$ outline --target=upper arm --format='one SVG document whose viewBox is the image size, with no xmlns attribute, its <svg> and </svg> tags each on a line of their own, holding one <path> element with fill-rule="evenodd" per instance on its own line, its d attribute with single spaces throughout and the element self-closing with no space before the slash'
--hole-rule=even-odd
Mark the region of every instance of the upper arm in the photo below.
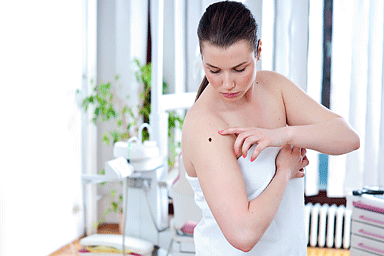
<svg viewBox="0 0 384 256">
<path fill-rule="evenodd" d="M 199 182 L 209 207 L 224 235 L 231 244 L 237 236 L 235 231 L 239 229 L 239 220 L 242 220 L 248 209 L 248 201 L 244 181 L 235 155 L 233 151 L 234 136 L 222 136 L 218 134 L 219 130 L 226 128 L 227 125 L 218 118 L 206 116 L 193 121 L 186 118 L 183 129 L 183 156 L 186 156 L 193 166 L 198 176 Z"/>
<path fill-rule="evenodd" d="M 307 94 L 298 86 L 290 80 L 282 75 L 276 73 L 272 73 L 275 77 L 275 81 L 276 85 L 280 88 L 286 112 L 287 124 L 291 126 L 298 125 L 306 125 L 318 123 L 327 121 L 333 118 L 340 117 L 313 99 Z"/>
</svg>

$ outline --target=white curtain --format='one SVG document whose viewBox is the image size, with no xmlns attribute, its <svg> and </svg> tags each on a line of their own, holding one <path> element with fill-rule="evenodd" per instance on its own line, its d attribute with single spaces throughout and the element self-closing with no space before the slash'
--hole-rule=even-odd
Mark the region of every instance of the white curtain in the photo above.
<svg viewBox="0 0 384 256">
<path fill-rule="evenodd" d="M 384 154 L 384 110 L 384 79 L 381 75 L 384 71 L 383 44 L 383 2 L 379 0 L 358 0 L 350 1 L 334 0 L 333 5 L 333 12 L 331 100 L 331 109 L 345 118 L 359 133 L 361 140 L 361 146 L 360 150 L 341 156 L 329 156 L 327 196 L 332 197 L 344 196 L 352 190 L 367 185 L 384 185 L 384 159 L 380 157 Z M 309 0 L 294 1 L 288 0 L 269 1 L 265 0 L 263 4 L 262 30 L 263 50 L 262 69 L 271 69 L 283 74 L 292 80 L 302 88 L 313 98 L 319 102 L 321 97 L 323 27 L 323 1 Z M 308 155 L 310 162 L 306 174 L 306 195 L 317 195 L 319 182 L 318 157 L 317 152 L 309 151 Z"/>
<path fill-rule="evenodd" d="M 313 0 L 284 0 L 274 1 L 264 0 L 262 4 L 262 31 L 261 38 L 263 42 L 262 63 L 262 69 L 267 70 L 274 70 L 286 76 L 298 85 L 304 90 L 313 98 L 319 102 L 321 98 L 322 74 L 322 64 L 323 52 L 322 48 L 323 22 L 323 1 Z M 319 190 L 318 186 L 319 180 L 319 156 L 317 152 L 309 150 L 307 154 L 311 164 L 306 169 L 306 176 L 305 189 L 306 195 L 317 195 Z"/>
<path fill-rule="evenodd" d="M 368 1 L 360 0 L 349 1 L 343 0 L 338 0 L 333 2 L 333 22 L 331 102 L 331 109 L 348 120 L 352 127 L 356 129 L 360 136 L 361 145 L 360 149 L 344 156 L 333 156 L 329 158 L 328 196 L 344 196 L 352 190 L 369 185 L 384 185 L 384 163 L 382 157 L 384 153 L 384 79 L 382 75 L 384 66 L 383 49 L 383 2 L 379 0 L 372 0 Z"/>
</svg>

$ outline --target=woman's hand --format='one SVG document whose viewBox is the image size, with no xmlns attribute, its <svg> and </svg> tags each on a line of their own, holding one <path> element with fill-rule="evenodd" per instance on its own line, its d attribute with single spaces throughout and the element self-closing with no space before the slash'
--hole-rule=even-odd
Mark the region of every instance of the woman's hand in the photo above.
<svg viewBox="0 0 384 256">
<path fill-rule="evenodd" d="M 282 147 L 276 159 L 276 172 L 287 172 L 289 179 L 296 178 L 300 178 L 304 177 L 305 173 L 303 168 L 307 166 L 309 162 L 306 156 L 306 148 L 291 147 L 290 145 L 286 145 Z"/>
<path fill-rule="evenodd" d="M 234 144 L 234 152 L 236 156 L 240 151 L 244 157 L 246 157 L 248 151 L 252 146 L 253 144 L 257 144 L 253 153 L 252 154 L 251 161 L 255 160 L 262 151 L 267 147 L 278 147 L 286 145 L 288 141 L 288 137 L 285 131 L 284 127 L 280 128 L 274 129 L 250 128 L 229 128 L 218 132 L 223 135 L 231 135 L 233 134 L 237 136 L 236 140 Z"/>
</svg>

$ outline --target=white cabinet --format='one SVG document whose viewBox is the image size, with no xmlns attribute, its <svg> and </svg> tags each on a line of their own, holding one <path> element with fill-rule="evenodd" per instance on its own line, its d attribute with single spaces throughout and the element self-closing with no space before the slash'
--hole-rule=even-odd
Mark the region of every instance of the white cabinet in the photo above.
<svg viewBox="0 0 384 256">
<path fill-rule="evenodd" d="M 351 243 L 350 256 L 379 256 L 377 255 L 384 256 L 384 197 L 380 196 L 365 195 L 361 196 L 352 196 L 347 198 L 352 202 L 348 202 L 352 208 L 352 220 Z"/>
</svg>

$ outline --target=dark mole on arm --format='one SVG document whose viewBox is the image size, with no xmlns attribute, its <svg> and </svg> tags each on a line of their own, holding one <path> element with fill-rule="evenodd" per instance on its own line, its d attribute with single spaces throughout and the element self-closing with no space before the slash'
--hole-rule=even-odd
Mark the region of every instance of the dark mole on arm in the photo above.
<svg viewBox="0 0 384 256">
<path fill-rule="evenodd" d="M 211 142 L 212 140 L 212 138 L 209 138 L 208 141 Z"/>
</svg>

